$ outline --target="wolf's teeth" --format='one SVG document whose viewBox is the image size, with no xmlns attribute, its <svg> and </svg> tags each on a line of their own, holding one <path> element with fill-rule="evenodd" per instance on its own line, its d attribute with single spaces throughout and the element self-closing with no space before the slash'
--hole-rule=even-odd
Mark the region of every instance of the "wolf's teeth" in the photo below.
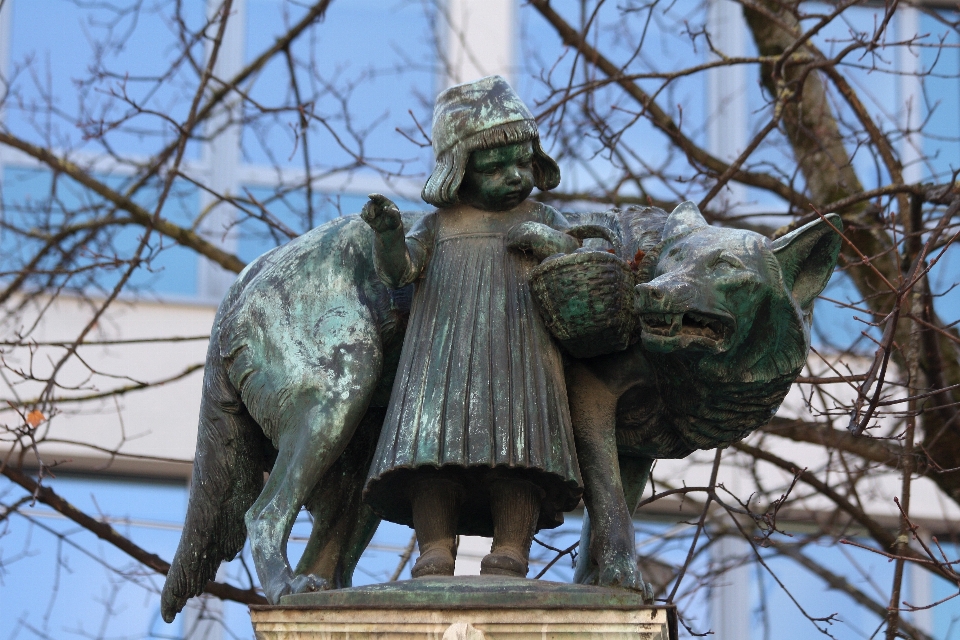
<svg viewBox="0 0 960 640">
<path fill-rule="evenodd" d="M 669 335 L 673 336 L 682 331 L 682 322 L 683 318 L 682 314 L 677 314 L 669 316 L 669 325 L 670 323 Z"/>
<path fill-rule="evenodd" d="M 678 335 L 699 336 L 715 341 L 723 340 L 726 330 L 726 325 L 715 317 L 692 311 L 684 313 L 644 313 L 642 318 L 647 330 L 654 334 L 666 337 L 673 337 Z"/>
</svg>

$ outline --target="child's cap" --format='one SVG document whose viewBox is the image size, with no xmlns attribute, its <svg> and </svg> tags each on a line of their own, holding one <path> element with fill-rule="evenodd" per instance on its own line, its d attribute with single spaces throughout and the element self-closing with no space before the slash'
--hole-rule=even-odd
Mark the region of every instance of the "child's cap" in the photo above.
<svg viewBox="0 0 960 640">
<path fill-rule="evenodd" d="M 449 206 L 457 202 L 457 194 L 470 154 L 474 151 L 531 141 L 534 152 L 534 177 L 536 186 L 545 191 L 559 185 L 560 173 L 556 162 L 545 153 L 540 145 L 538 128 L 531 112 L 503 77 L 494 75 L 446 89 L 437 97 L 432 126 L 433 145 L 436 158 L 435 167 L 423 189 L 422 196 L 425 201 L 439 207 Z"/>
</svg>

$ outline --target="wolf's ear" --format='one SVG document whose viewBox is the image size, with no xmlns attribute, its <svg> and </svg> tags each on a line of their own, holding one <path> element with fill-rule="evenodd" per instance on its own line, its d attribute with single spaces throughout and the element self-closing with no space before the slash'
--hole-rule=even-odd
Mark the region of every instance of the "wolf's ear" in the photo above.
<svg viewBox="0 0 960 640">
<path fill-rule="evenodd" d="M 828 214 L 823 218 L 807 224 L 774 241 L 771 248 L 780 265 L 785 285 L 802 309 L 806 311 L 828 283 L 836 264 L 841 245 L 841 238 L 838 231 L 842 231 L 842 222 L 838 214 Z"/>
<path fill-rule="evenodd" d="M 695 203 L 691 201 L 685 201 L 679 205 L 669 214 L 662 232 L 661 239 L 665 240 L 698 228 L 707 226 L 707 223 L 701 214 Z"/>
</svg>

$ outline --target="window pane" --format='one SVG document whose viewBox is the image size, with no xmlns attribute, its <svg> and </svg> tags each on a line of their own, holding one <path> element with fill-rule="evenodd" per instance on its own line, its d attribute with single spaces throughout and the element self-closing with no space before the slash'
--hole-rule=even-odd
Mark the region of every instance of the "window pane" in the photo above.
<svg viewBox="0 0 960 640">
<path fill-rule="evenodd" d="M 949 23 L 957 24 L 960 13 L 944 11 L 935 14 L 922 14 L 919 31 L 930 36 L 923 40 L 923 46 L 920 50 L 921 65 L 926 76 L 923 81 L 923 116 L 924 120 L 923 154 L 930 158 L 929 165 L 922 171 L 925 180 L 932 178 L 935 182 L 946 182 L 951 180 L 954 172 L 960 169 L 960 34 Z M 942 39 L 945 46 L 938 46 Z"/>
<path fill-rule="evenodd" d="M 17 136 L 57 149 L 80 148 L 96 153 L 108 150 L 100 141 L 108 139 L 110 152 L 146 156 L 166 144 L 173 129 L 168 117 L 183 121 L 187 116 L 192 92 L 198 83 L 198 73 L 186 64 L 178 32 L 178 18 L 190 32 L 202 28 L 204 17 L 204 0 L 189 0 L 179 3 L 150 3 L 128 0 L 106 3 L 80 3 L 69 0 L 17 0 L 13 3 L 10 54 L 12 80 L 6 114 L 7 124 Z M 203 41 L 193 43 L 190 50 L 197 60 L 203 61 Z"/>
<path fill-rule="evenodd" d="M 2 214 L 0 228 L 0 281 L 10 282 L 24 266 L 39 259 L 27 284 L 34 288 L 58 288 L 92 295 L 109 293 L 129 267 L 144 234 L 144 227 L 131 223 L 129 214 L 115 209 L 112 204 L 66 178 L 41 169 L 6 166 L 2 175 Z M 197 254 L 153 232 L 140 256 L 141 261 L 125 288 L 125 292 L 149 296 L 193 296 L 196 291 Z M 188 226 L 198 207 L 198 191 L 194 186 L 178 182 L 171 191 L 163 210 L 163 217 L 177 224 Z M 152 213 L 160 194 L 160 185 L 154 184 L 141 189 L 134 198 L 135 202 Z M 92 177 L 122 193 L 125 183 L 124 178 L 93 173 Z M 63 231 L 65 225 L 75 229 L 59 240 L 53 248 L 47 246 L 48 239 Z"/>
<path fill-rule="evenodd" d="M 394 129 L 416 130 L 409 110 L 428 131 L 436 78 L 430 3 L 398 0 L 387 1 L 359 0 L 331 5 L 324 18 L 293 44 L 291 54 L 299 97 L 298 101 L 287 60 L 279 55 L 264 68 L 248 90 L 254 104 L 246 105 L 248 123 L 243 136 L 244 159 L 251 163 L 304 168 L 308 152 L 310 164 L 323 169 L 352 167 L 365 164 L 384 171 L 408 171 L 412 161 L 415 171 L 424 171 L 430 152 L 412 143 Z M 276 37 L 303 15 L 303 4 L 285 0 L 249 0 L 247 7 L 247 56 L 248 62 L 274 43 Z M 304 105 L 309 131 L 307 147 L 297 139 L 301 123 L 297 103 Z"/>
</svg>

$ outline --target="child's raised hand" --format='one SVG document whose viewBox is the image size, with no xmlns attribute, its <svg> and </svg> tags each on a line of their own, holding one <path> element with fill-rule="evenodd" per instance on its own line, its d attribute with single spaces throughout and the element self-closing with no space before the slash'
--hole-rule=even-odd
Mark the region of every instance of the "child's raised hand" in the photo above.
<svg viewBox="0 0 960 640">
<path fill-rule="evenodd" d="M 386 197 L 380 194 L 374 193 L 368 196 L 369 200 L 363 207 L 360 214 L 362 219 L 372 228 L 377 232 L 382 232 L 396 229 L 402 227 L 402 221 L 399 209 L 396 204 Z"/>
<path fill-rule="evenodd" d="M 559 253 L 571 253 L 580 247 L 580 242 L 573 236 L 538 222 L 525 222 L 513 227 L 507 235 L 507 246 L 510 248 L 532 253 L 541 261 L 547 257 Z"/>
</svg>

